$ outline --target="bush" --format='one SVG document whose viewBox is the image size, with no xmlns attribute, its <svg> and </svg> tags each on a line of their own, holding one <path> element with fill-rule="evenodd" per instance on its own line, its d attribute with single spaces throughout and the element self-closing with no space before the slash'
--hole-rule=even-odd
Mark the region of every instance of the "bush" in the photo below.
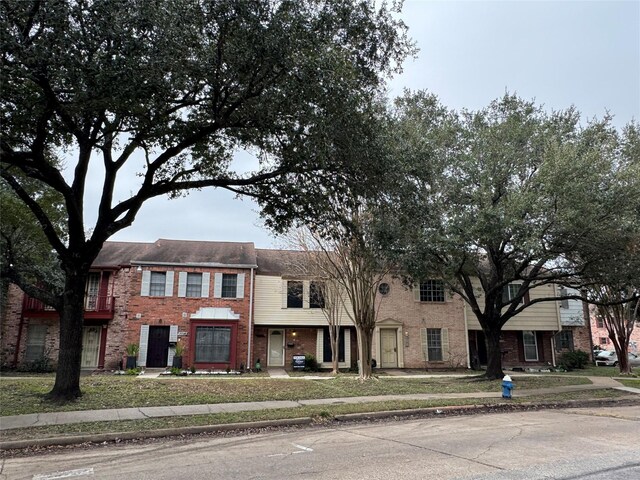
<svg viewBox="0 0 640 480">
<path fill-rule="evenodd" d="M 582 369 L 586 366 L 589 361 L 589 356 L 586 352 L 579 350 L 571 352 L 567 352 L 562 355 L 559 361 L 559 365 L 568 371 L 576 369 Z"/>
<path fill-rule="evenodd" d="M 305 354 L 305 367 L 302 371 L 309 372 L 316 372 L 319 370 L 319 366 L 317 361 L 314 355 L 310 354 Z"/>
<path fill-rule="evenodd" d="M 33 361 L 24 363 L 17 367 L 17 371 L 23 372 L 42 373 L 49 373 L 55 371 L 54 365 L 52 363 L 50 358 L 46 354 L 38 359 Z"/>
</svg>

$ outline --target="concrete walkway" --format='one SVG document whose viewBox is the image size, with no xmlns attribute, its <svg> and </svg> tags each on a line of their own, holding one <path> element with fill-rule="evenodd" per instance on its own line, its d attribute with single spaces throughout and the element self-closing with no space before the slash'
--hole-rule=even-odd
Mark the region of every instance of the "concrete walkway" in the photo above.
<svg viewBox="0 0 640 480">
<path fill-rule="evenodd" d="M 22 428 L 61 424 L 69 424 L 87 422 L 116 421 L 188 415 L 214 414 L 219 413 L 291 408 L 312 405 L 354 404 L 389 401 L 477 398 L 501 398 L 501 392 L 473 392 L 471 393 L 425 394 L 389 395 L 332 398 L 286 401 L 243 402 L 194 405 L 145 407 L 42 413 L 0 417 L 0 431 Z M 548 388 L 514 391 L 514 398 L 559 393 L 566 393 L 607 388 L 612 388 L 640 395 L 640 389 L 624 386 L 612 378 L 604 377 L 587 377 L 593 384 L 572 385 Z"/>
</svg>

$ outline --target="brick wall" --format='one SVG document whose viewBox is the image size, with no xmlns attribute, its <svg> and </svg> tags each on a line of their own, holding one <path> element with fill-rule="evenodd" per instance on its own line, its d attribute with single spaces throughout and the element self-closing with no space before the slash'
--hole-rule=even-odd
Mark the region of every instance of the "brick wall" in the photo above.
<svg viewBox="0 0 640 480">
<path fill-rule="evenodd" d="M 231 359 L 232 363 L 231 368 L 238 368 L 247 361 L 250 275 L 248 270 L 236 269 L 223 269 L 178 267 L 162 267 L 144 268 L 153 271 L 165 272 L 172 269 L 175 273 L 174 280 L 173 296 L 169 297 L 140 296 L 142 273 L 133 268 L 129 272 L 129 288 L 126 296 L 128 300 L 127 310 L 122 314 L 126 317 L 123 337 L 124 341 L 121 346 L 123 353 L 126 345 L 132 343 L 139 344 L 141 325 L 158 326 L 178 325 L 179 340 L 187 345 L 186 357 L 183 361 L 183 365 L 191 365 L 193 360 L 194 341 L 191 337 L 190 327 L 191 315 L 206 307 L 230 308 L 234 313 L 241 316 L 237 322 L 236 351 L 235 358 Z M 178 285 L 178 272 L 195 272 L 199 273 L 210 272 L 211 278 L 209 297 L 200 298 L 182 297 L 177 297 Z M 245 273 L 244 298 L 240 299 L 230 298 L 213 298 L 214 273 L 227 273 L 232 274 Z"/>
<path fill-rule="evenodd" d="M 613 344 L 608 337 L 608 332 L 605 326 L 600 327 L 598 323 L 595 311 L 595 307 L 590 307 L 590 318 L 592 333 L 593 344 L 598 345 L 605 350 L 614 350 Z M 630 342 L 629 351 L 636 353 L 640 353 L 640 325 L 636 324 L 630 338 Z M 605 342 L 602 341 L 604 338 Z"/>
<path fill-rule="evenodd" d="M 388 278 L 384 281 L 389 284 L 390 288 L 388 295 L 378 297 L 380 304 L 377 320 L 381 322 L 390 320 L 401 323 L 403 340 L 398 347 L 403 349 L 404 363 L 404 368 L 436 368 L 467 367 L 467 357 L 466 336 L 464 320 L 463 300 L 457 296 L 452 297 L 448 295 L 445 303 L 420 302 L 415 300 L 413 290 L 405 288 L 400 280 Z M 447 328 L 449 340 L 449 360 L 444 362 L 426 362 L 423 357 L 421 335 L 421 328 Z M 374 345 L 375 352 L 379 351 L 379 345 Z"/>
</svg>

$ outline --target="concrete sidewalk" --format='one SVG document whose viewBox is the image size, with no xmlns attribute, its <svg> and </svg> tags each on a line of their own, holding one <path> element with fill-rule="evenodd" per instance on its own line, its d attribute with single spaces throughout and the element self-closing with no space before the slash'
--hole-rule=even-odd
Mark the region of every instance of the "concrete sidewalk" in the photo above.
<svg viewBox="0 0 640 480">
<path fill-rule="evenodd" d="M 146 407 L 41 413 L 0 417 L 0 431 L 22 428 L 88 422 L 101 422 L 190 415 L 196 415 L 246 411 L 293 408 L 309 405 L 355 404 L 388 401 L 478 398 L 501 398 L 501 392 L 473 392 L 472 393 L 426 394 L 388 395 L 334 398 L 286 401 L 243 402 L 194 405 Z M 612 378 L 604 377 L 587 377 L 593 384 L 563 386 L 559 387 L 514 391 L 515 398 L 557 393 L 566 393 L 607 388 L 612 388 L 640 395 L 640 389 L 624 386 Z"/>
</svg>

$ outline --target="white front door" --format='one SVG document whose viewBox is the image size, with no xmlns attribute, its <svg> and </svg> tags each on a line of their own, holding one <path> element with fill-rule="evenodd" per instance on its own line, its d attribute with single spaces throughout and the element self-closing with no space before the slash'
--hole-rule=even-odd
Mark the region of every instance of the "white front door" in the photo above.
<svg viewBox="0 0 640 480">
<path fill-rule="evenodd" d="M 82 347 L 81 368 L 96 368 L 98 365 L 98 359 L 100 344 L 101 326 L 91 326 L 83 328 L 83 340 Z"/>
<path fill-rule="evenodd" d="M 267 366 L 284 366 L 284 329 L 275 329 L 269 330 L 268 347 L 268 361 Z"/>
</svg>

